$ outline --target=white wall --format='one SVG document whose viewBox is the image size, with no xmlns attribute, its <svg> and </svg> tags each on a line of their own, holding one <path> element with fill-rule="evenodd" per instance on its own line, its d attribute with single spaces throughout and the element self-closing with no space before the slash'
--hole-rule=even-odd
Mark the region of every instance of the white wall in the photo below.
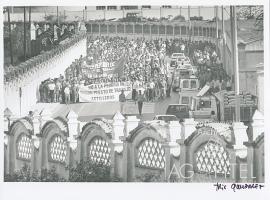
<svg viewBox="0 0 270 200">
<path fill-rule="evenodd" d="M 51 78 L 59 77 L 60 74 L 64 74 L 65 69 L 70 66 L 75 59 L 79 59 L 80 55 L 86 56 L 86 38 L 85 38 L 66 50 L 61 54 L 35 67 L 35 71 L 31 71 L 23 76 L 20 80 L 9 83 L 4 86 L 5 90 L 4 98 L 5 104 L 5 108 L 8 107 L 12 112 L 16 116 L 20 116 L 20 105 L 19 88 L 22 87 L 21 108 L 21 116 L 27 115 L 30 110 L 36 105 L 38 98 L 38 92 L 39 84 L 44 80 Z"/>
<path fill-rule="evenodd" d="M 258 110 L 262 113 L 264 114 L 264 66 L 263 64 L 259 64 L 258 66 L 257 64 L 257 82 L 256 91 L 258 99 Z"/>
</svg>

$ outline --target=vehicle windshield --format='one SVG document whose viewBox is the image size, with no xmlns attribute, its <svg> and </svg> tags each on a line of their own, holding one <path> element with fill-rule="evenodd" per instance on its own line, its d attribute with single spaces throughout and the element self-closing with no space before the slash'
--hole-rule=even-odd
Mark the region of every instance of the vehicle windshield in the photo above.
<svg viewBox="0 0 270 200">
<path fill-rule="evenodd" d="M 159 115 L 158 120 L 162 120 L 167 122 L 168 121 L 178 121 L 177 117 L 175 116 L 160 116 Z"/>
<path fill-rule="evenodd" d="M 169 112 L 187 112 L 188 111 L 188 107 L 184 105 L 171 105 L 173 106 L 169 106 L 168 111 Z"/>
</svg>

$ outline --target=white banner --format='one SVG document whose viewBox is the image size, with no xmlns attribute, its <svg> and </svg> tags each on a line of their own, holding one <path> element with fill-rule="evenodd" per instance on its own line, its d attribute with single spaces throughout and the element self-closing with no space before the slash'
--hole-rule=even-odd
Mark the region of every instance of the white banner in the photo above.
<svg viewBox="0 0 270 200">
<path fill-rule="evenodd" d="M 132 86 L 130 82 L 110 82 L 108 83 L 93 84 L 86 86 L 80 86 L 79 93 L 79 98 L 80 102 L 102 102 L 115 101 L 119 101 L 119 95 L 121 94 L 121 90 L 124 90 L 125 95 L 127 100 L 131 98 Z"/>
</svg>

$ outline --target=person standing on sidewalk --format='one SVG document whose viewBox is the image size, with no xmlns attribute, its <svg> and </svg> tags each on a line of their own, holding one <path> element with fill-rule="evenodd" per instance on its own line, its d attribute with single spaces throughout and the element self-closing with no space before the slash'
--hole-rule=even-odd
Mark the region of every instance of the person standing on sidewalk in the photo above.
<svg viewBox="0 0 270 200">
<path fill-rule="evenodd" d="M 137 96 L 138 108 L 140 117 L 142 114 L 142 110 L 144 99 L 144 97 L 141 91 L 142 90 L 139 90 L 139 94 Z"/>
<path fill-rule="evenodd" d="M 121 94 L 119 96 L 120 107 L 120 111 L 123 115 L 123 110 L 126 99 L 124 92 L 124 90 L 121 90 Z"/>
</svg>

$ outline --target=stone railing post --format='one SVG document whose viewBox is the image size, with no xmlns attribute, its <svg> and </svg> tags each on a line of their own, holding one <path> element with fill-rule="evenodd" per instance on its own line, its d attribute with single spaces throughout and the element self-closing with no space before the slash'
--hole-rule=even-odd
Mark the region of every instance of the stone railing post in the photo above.
<svg viewBox="0 0 270 200">
<path fill-rule="evenodd" d="M 44 138 L 42 134 L 42 132 L 40 132 L 39 137 L 40 135 L 39 142 L 36 142 L 36 146 L 38 143 L 38 147 L 39 149 L 36 155 L 36 159 L 37 167 L 35 167 L 39 170 L 42 170 L 42 165 L 44 157 L 44 146 L 42 146 L 46 144 L 43 144 Z M 52 115 L 49 109 L 47 108 L 45 108 L 41 111 L 39 120 L 40 122 L 40 131 L 42 131 L 42 129 L 46 122 L 52 120 Z M 35 137 L 34 141 L 38 141 Z M 35 117 L 38 118 L 36 115 Z M 36 130 L 37 132 L 37 127 Z M 33 119 L 35 120 L 37 119 Z M 37 124 L 36 126 L 38 126 Z"/>
<path fill-rule="evenodd" d="M 178 170 L 180 166 L 180 162 L 179 157 L 181 153 L 181 148 L 178 142 L 181 138 L 181 128 L 182 130 L 181 124 L 177 121 L 172 121 L 168 124 L 169 132 L 169 141 L 167 145 L 166 144 L 166 148 L 168 148 L 168 152 L 166 156 L 166 174 L 165 172 L 166 177 L 166 181 L 170 181 L 170 179 L 173 174 L 171 174 L 171 170 L 172 172 L 175 168 L 176 169 Z M 171 159 L 171 156 L 173 156 L 173 159 Z M 170 162 L 174 161 L 173 162 L 173 163 Z"/>
<path fill-rule="evenodd" d="M 177 121 L 171 121 L 169 124 L 169 130 L 170 140 L 169 144 L 170 148 L 170 152 L 174 157 L 178 157 L 180 154 L 180 147 L 178 143 L 177 142 L 180 138 L 181 140 L 181 126 L 179 122 Z"/>
<path fill-rule="evenodd" d="M 197 122 L 192 118 L 188 118 L 184 120 L 182 128 L 183 135 L 185 139 L 189 137 L 195 130 L 196 132 L 196 128 Z"/>
<path fill-rule="evenodd" d="M 40 137 L 41 125 L 40 116 L 36 110 L 34 113 L 32 123 L 33 121 L 33 130 L 32 141 L 33 147 L 32 145 L 31 168 L 31 172 L 33 172 L 41 167 L 39 164 L 41 164 L 41 160 L 43 158 L 39 156 L 42 154 L 38 155 L 38 152 L 41 152 L 41 150 L 39 151 L 42 140 L 42 137 Z"/>
<path fill-rule="evenodd" d="M 128 116 L 126 120 L 124 121 L 126 122 L 125 127 L 125 136 L 128 136 L 130 132 L 131 131 L 137 127 L 139 123 L 140 120 L 135 116 Z"/>
<path fill-rule="evenodd" d="M 254 142 L 264 131 L 264 116 L 257 110 L 256 110 L 253 116 L 252 128 L 252 137 L 251 141 L 247 142 L 244 143 L 247 149 L 247 181 L 250 182 L 254 182 L 256 179 L 255 174 L 256 176 L 254 165 L 256 161 L 255 160 L 256 158 L 254 157 L 255 149 Z"/>
<path fill-rule="evenodd" d="M 46 108 L 44 108 L 40 114 L 40 117 L 41 129 L 47 121 L 52 120 L 52 114 L 50 110 Z"/>
<path fill-rule="evenodd" d="M 72 153 L 74 153 L 75 160 L 79 161 L 78 160 L 78 154 L 79 152 L 77 150 L 77 138 L 79 131 L 79 126 L 78 115 L 72 110 L 71 109 L 67 116 L 68 122 L 68 126 L 69 134 L 68 141 L 69 145 L 72 150 Z M 71 161 L 70 164 L 75 163 L 74 160 Z"/>
<path fill-rule="evenodd" d="M 4 133 L 8 133 L 10 128 L 11 122 L 11 118 L 13 114 L 9 108 L 6 108 L 4 111 Z"/>
<path fill-rule="evenodd" d="M 124 145 L 123 141 L 124 135 L 124 130 L 125 126 L 124 119 L 125 119 L 123 115 L 118 111 L 117 112 L 113 118 L 113 132 L 112 137 L 111 156 L 111 175 L 113 176 L 116 174 L 120 175 L 122 173 L 115 167 L 117 166 L 115 162 L 116 162 L 115 157 L 122 153 Z"/>
<path fill-rule="evenodd" d="M 41 116 L 36 112 L 34 112 L 33 119 L 33 125 L 34 133 L 32 138 L 33 138 L 35 148 L 39 149 L 37 148 L 39 148 L 40 141 L 37 136 L 40 134 L 41 128 L 41 120 L 40 122 Z"/>
<path fill-rule="evenodd" d="M 70 148 L 71 146 L 72 150 L 75 150 L 77 146 L 77 144 L 76 137 L 78 136 L 79 124 L 78 120 L 76 119 L 78 119 L 78 115 L 72 110 L 71 109 L 67 116 L 68 121 L 68 125 L 69 135 L 68 140 L 70 143 Z"/>
<path fill-rule="evenodd" d="M 11 122 L 10 117 L 11 119 L 12 113 L 9 108 L 6 108 L 4 111 L 4 148 L 4 158 L 5 160 L 4 173 L 10 173 L 10 159 L 11 161 L 9 154 L 10 156 L 10 149 L 9 151 L 10 143 L 10 134 L 9 134 Z"/>
<path fill-rule="evenodd" d="M 124 119 L 125 119 L 123 115 L 118 111 L 114 116 L 113 119 L 113 134 L 112 138 L 114 142 L 118 143 L 120 142 L 121 144 L 121 137 L 125 136 L 124 135 L 124 130 L 125 126 Z"/>
<path fill-rule="evenodd" d="M 234 122 L 232 127 L 233 127 L 235 138 L 235 143 L 234 147 L 236 155 L 236 156 L 240 158 L 240 161 L 246 159 L 247 157 L 247 147 L 243 144 L 248 141 L 247 128 L 248 127 L 244 125 L 243 122 Z M 248 177 L 247 171 L 248 173 L 248 167 L 246 162 L 239 162 L 239 166 L 237 168 L 240 170 L 234 175 L 236 176 L 231 178 L 237 179 L 239 178 L 240 180 L 238 181 L 246 181 Z"/>
<path fill-rule="evenodd" d="M 253 141 L 257 139 L 256 138 L 264 132 L 264 117 L 260 111 L 256 110 L 252 118 L 253 122 L 252 123 L 252 131 Z"/>
</svg>

